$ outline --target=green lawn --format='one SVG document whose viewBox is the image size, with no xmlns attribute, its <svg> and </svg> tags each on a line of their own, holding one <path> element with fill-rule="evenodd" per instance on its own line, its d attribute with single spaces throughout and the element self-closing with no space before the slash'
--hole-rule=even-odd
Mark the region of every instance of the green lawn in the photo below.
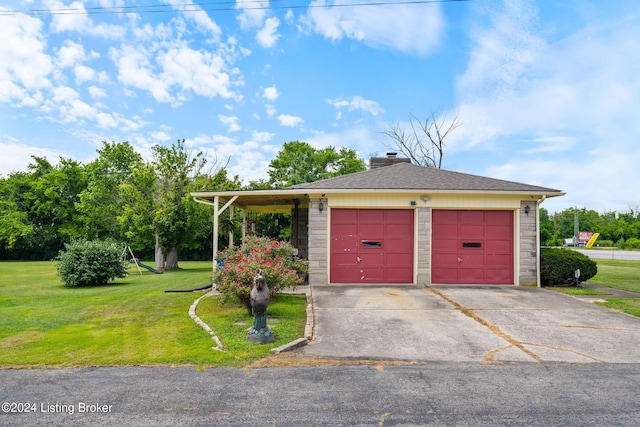
<svg viewBox="0 0 640 427">
<path fill-rule="evenodd" d="M 604 260 L 597 260 L 598 272 L 596 276 L 589 281 L 589 283 L 628 291 L 640 293 L 640 261 Z M 604 306 L 615 309 L 640 317 L 640 299 L 618 298 L 611 298 L 603 302 L 596 303 Z"/>
<path fill-rule="evenodd" d="M 609 295 L 613 295 L 609 292 L 603 291 L 582 287 L 550 287 L 548 289 L 569 295 L 580 296 L 588 296 Z"/>
<path fill-rule="evenodd" d="M 640 261 L 604 260 L 596 260 L 598 269 L 597 275 L 588 281 L 589 283 L 597 285 L 640 293 Z"/>
<path fill-rule="evenodd" d="M 252 318 L 242 306 L 231 304 L 222 304 L 213 297 L 204 299 L 198 309 L 198 315 L 214 329 L 229 352 L 211 350 L 214 343 L 209 334 L 195 324 L 188 314 L 189 306 L 203 293 L 164 293 L 165 289 L 188 289 L 210 284 L 211 262 L 181 262 L 181 270 L 158 275 L 143 270 L 142 276 L 133 266 L 129 276 L 106 286 L 75 288 L 65 287 L 57 276 L 55 262 L 0 262 L 0 367 L 81 366 L 179 364 L 189 364 L 201 366 L 225 366 L 246 364 L 270 354 L 270 349 L 302 336 L 304 330 L 306 301 L 303 296 L 276 296 L 269 314 L 279 319 L 272 324 L 277 341 L 269 345 L 258 345 L 246 342 L 246 330 Z M 229 323 L 248 322 L 244 329 Z"/>
</svg>

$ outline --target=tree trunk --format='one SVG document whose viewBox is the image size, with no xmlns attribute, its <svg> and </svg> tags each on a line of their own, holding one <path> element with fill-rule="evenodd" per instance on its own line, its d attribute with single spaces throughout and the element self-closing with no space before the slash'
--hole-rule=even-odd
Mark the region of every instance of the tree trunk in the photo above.
<svg viewBox="0 0 640 427">
<path fill-rule="evenodd" d="M 160 245 L 159 241 L 159 237 L 156 233 L 155 239 L 156 237 L 155 252 L 155 269 L 162 272 L 164 269 L 165 258 L 164 253 L 164 248 Z"/>
<path fill-rule="evenodd" d="M 173 247 L 167 254 L 166 259 L 166 270 L 170 270 L 177 269 L 179 268 L 178 263 L 178 249 L 177 247 Z"/>
</svg>

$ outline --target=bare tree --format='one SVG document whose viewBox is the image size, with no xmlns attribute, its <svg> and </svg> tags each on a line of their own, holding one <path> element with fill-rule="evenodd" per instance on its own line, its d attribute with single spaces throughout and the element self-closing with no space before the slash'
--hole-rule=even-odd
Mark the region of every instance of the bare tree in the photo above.
<svg viewBox="0 0 640 427">
<path fill-rule="evenodd" d="M 439 117 L 433 112 L 423 121 L 413 114 L 411 114 L 409 125 L 410 129 L 408 131 L 398 123 L 381 132 L 391 139 L 390 144 L 385 144 L 388 148 L 401 152 L 415 164 L 437 168 L 441 168 L 445 145 L 445 140 L 451 132 L 461 125 L 458 110 L 450 120 L 445 113 Z"/>
</svg>

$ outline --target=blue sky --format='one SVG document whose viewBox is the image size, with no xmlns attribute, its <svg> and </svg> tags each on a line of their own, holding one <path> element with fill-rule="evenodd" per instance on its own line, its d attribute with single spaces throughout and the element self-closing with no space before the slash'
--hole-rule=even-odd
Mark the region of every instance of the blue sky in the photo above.
<svg viewBox="0 0 640 427">
<path fill-rule="evenodd" d="M 103 141 L 129 141 L 146 156 L 151 146 L 186 139 L 189 148 L 204 151 L 212 160 L 229 161 L 230 172 L 246 182 L 266 177 L 268 165 L 286 141 L 303 140 L 318 148 L 329 146 L 353 148 L 364 158 L 387 152 L 390 141 L 381 132 L 397 122 L 405 127 L 411 114 L 425 119 L 434 112 L 450 116 L 458 111 L 461 124 L 447 140 L 443 168 L 565 190 L 566 196 L 545 201 L 543 206 L 553 212 L 576 206 L 601 211 L 625 211 L 640 204 L 640 77 L 640 10 L 636 0 L 604 2 L 599 0 L 480 0 L 403 4 L 391 0 L 375 6 L 334 7 L 359 0 L 284 0 L 277 2 L 200 2 L 186 10 L 182 0 L 135 2 L 120 0 L 75 1 L 53 0 L 0 1 L 0 174 L 25 169 L 34 154 L 54 162 L 61 156 L 89 163 Z M 51 10 L 59 13 L 25 13 L 34 10 Z M 120 11 L 135 13 L 96 13 Z"/>
</svg>

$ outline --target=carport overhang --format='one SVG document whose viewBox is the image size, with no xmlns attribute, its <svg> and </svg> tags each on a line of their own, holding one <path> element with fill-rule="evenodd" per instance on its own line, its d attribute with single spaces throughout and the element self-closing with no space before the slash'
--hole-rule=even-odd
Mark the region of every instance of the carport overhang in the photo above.
<svg viewBox="0 0 640 427">
<path fill-rule="evenodd" d="M 201 192 L 194 192 L 190 193 L 194 200 L 199 203 L 213 206 L 213 235 L 212 239 L 213 253 L 213 270 L 215 271 L 217 267 L 217 263 L 215 259 L 218 252 L 219 222 L 219 217 L 225 210 L 230 209 L 233 214 L 235 207 L 248 211 L 260 213 L 275 213 L 290 214 L 301 208 L 307 207 L 309 202 L 309 193 L 297 191 L 280 189 L 278 190 L 249 190 L 227 191 Z"/>
</svg>

